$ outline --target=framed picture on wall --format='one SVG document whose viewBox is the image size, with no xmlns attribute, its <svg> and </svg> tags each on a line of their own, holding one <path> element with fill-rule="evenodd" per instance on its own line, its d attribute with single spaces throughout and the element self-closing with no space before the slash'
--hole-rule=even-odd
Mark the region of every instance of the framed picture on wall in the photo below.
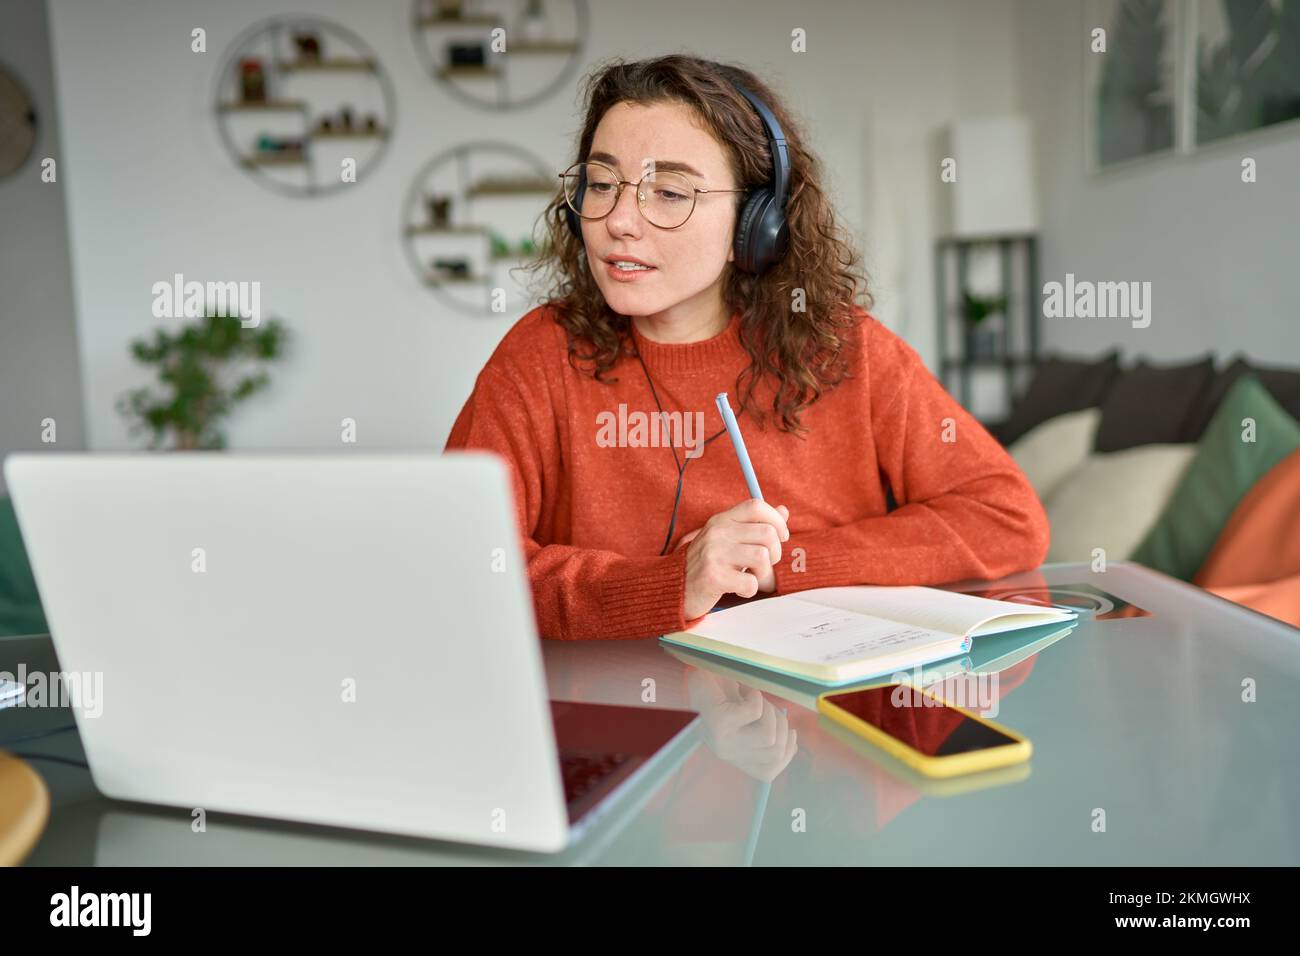
<svg viewBox="0 0 1300 956">
<path fill-rule="evenodd" d="M 1197 0 L 1195 80 L 1196 84 L 1195 141 L 1198 146 L 1300 118 L 1300 3 L 1295 0 Z"/>
<path fill-rule="evenodd" d="M 1300 0 L 1089 0 L 1086 10 L 1085 110 L 1087 166 L 1093 175 L 1148 159 L 1184 154 L 1237 137 L 1283 127 L 1300 131 Z M 1105 30 L 1105 50 L 1096 50 L 1098 28 Z"/>
<path fill-rule="evenodd" d="M 1174 153 L 1180 145 L 1185 112 L 1185 21 L 1188 4 L 1177 0 L 1093 0 L 1088 5 L 1087 42 L 1085 78 L 1086 94 L 1085 118 L 1089 168 L 1095 172 L 1140 159 Z M 1104 29 L 1104 38 L 1094 31 Z"/>
</svg>

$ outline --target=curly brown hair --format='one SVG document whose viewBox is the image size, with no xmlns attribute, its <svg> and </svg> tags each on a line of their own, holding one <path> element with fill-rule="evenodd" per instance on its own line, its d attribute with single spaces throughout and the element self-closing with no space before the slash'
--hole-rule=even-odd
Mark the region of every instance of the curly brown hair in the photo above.
<svg viewBox="0 0 1300 956">
<path fill-rule="evenodd" d="M 782 260 L 757 277 L 728 264 L 722 297 L 730 310 L 741 309 L 740 337 L 752 363 L 736 379 L 738 402 L 762 427 L 766 414 L 751 405 L 754 388 L 764 374 L 773 376 L 777 385 L 771 408 L 782 430 L 803 431 L 798 414 L 848 375 L 848 349 L 853 347 L 860 320 L 852 306 L 871 307 L 861 256 L 838 223 L 822 187 L 819 161 L 806 146 L 801 127 L 769 86 L 745 68 L 678 54 L 630 62 L 615 58 L 597 67 L 584 81 L 580 94 L 587 104 L 585 121 L 578 139 L 577 159 L 587 157 L 600 119 L 615 104 L 679 103 L 690 107 L 723 148 L 738 186 L 749 191 L 771 181 L 772 159 L 765 127 L 753 107 L 734 87 L 738 82 L 766 103 L 782 127 L 789 149 L 788 249 Z M 569 363 L 592 362 L 590 373 L 599 382 L 622 354 L 631 354 L 630 318 L 611 311 L 588 268 L 583 240 L 573 235 L 566 222 L 564 188 L 559 189 L 541 216 L 546 232 L 538 258 L 525 268 L 545 275 L 544 296 L 568 334 Z M 737 213 L 745 196 L 736 194 Z"/>
</svg>

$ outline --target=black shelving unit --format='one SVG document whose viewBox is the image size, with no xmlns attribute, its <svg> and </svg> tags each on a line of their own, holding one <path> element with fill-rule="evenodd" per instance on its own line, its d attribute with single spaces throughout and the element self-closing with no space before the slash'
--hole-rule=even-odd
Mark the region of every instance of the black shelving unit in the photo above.
<svg viewBox="0 0 1300 956">
<path fill-rule="evenodd" d="M 936 241 L 936 296 L 941 383 L 971 411 L 972 379 L 978 369 L 1000 370 L 1004 381 L 1007 411 L 1025 384 L 1039 358 L 1040 345 L 1037 237 L 1031 233 L 972 237 L 942 237 Z M 966 319 L 965 295 L 969 290 L 969 270 L 972 253 L 978 250 L 997 251 L 1001 286 L 998 295 L 1006 298 L 1006 307 L 974 328 Z M 955 268 L 955 282 L 949 283 L 949 267 Z"/>
</svg>

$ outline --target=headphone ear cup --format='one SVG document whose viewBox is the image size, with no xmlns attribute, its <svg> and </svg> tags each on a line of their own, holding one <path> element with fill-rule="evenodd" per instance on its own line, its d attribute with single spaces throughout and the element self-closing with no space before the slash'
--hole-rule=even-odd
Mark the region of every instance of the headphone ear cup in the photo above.
<svg viewBox="0 0 1300 956">
<path fill-rule="evenodd" d="M 775 202 L 765 210 L 759 227 L 762 238 L 764 258 L 761 263 L 761 269 L 766 269 L 783 259 L 788 247 L 789 236 L 787 219 L 783 211 L 776 207 Z"/>
<path fill-rule="evenodd" d="M 754 241 L 759 232 L 758 223 L 764 210 L 770 203 L 773 197 L 769 189 L 758 189 L 750 196 L 741 211 L 737 224 L 733 247 L 737 267 L 743 272 L 755 274 L 760 271 Z"/>
<path fill-rule="evenodd" d="M 765 188 L 757 191 L 746 205 L 739 219 L 734 247 L 737 264 L 743 271 L 754 274 L 760 274 L 772 265 L 782 259 L 788 246 L 788 227 L 783 210 L 778 209 L 773 191 Z"/>
</svg>

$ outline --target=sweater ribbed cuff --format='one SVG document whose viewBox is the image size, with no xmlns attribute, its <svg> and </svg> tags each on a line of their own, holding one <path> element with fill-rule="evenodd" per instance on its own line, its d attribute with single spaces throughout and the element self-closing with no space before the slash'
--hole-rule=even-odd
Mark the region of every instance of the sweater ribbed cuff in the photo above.
<svg viewBox="0 0 1300 956">
<path fill-rule="evenodd" d="M 680 548 L 668 555 L 645 558 L 628 558 L 615 569 L 603 576 L 601 584 L 602 629 L 608 637 L 625 637 L 638 638 L 653 637 L 687 629 L 684 615 L 686 548 Z"/>
<path fill-rule="evenodd" d="M 773 568 L 777 595 L 823 587 L 838 587 L 861 583 L 862 574 L 850 550 L 839 545 L 811 542 L 808 536 L 792 533 L 782 545 L 782 559 Z"/>
</svg>

